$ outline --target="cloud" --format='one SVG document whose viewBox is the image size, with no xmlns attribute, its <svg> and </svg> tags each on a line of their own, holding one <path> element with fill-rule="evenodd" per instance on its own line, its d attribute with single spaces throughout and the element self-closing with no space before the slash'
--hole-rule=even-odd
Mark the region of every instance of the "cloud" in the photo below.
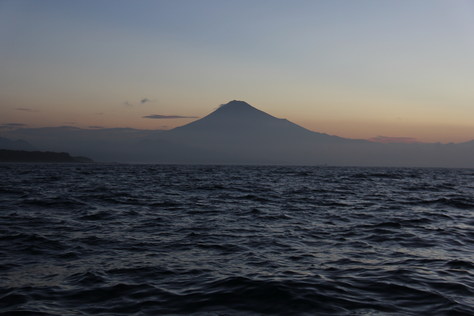
<svg viewBox="0 0 474 316">
<path fill-rule="evenodd" d="M 170 115 L 162 115 L 154 114 L 152 115 L 143 116 L 142 118 L 155 119 L 178 119 L 195 118 L 199 118 L 195 116 L 188 116 Z"/>
<path fill-rule="evenodd" d="M 415 138 L 409 137 L 392 137 L 382 136 L 378 136 L 376 137 L 375 137 L 368 139 L 369 141 L 381 143 L 416 143 L 419 141 Z"/>
<path fill-rule="evenodd" d="M 105 127 L 101 126 L 99 126 L 93 125 L 88 127 L 91 129 L 102 129 Z"/>
<path fill-rule="evenodd" d="M 38 111 L 31 108 L 28 108 L 20 107 L 15 109 L 19 111 L 32 112 L 36 112 Z"/>
<path fill-rule="evenodd" d="M 0 125 L 0 129 L 14 129 L 24 127 L 28 126 L 27 125 L 22 123 L 5 123 Z"/>
<path fill-rule="evenodd" d="M 143 98 L 138 101 L 139 104 L 143 104 L 151 102 L 153 102 L 155 101 L 146 97 Z M 123 104 L 127 106 L 135 106 L 136 104 L 134 102 L 124 101 Z"/>
</svg>

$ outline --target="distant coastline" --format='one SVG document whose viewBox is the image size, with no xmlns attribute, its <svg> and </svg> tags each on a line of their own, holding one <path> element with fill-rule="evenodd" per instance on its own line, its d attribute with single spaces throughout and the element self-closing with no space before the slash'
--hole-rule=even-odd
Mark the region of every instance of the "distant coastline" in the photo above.
<svg viewBox="0 0 474 316">
<path fill-rule="evenodd" d="M 68 153 L 64 152 L 36 151 L 14 150 L 4 149 L 0 149 L 0 162 L 22 162 L 27 163 L 31 162 L 40 163 L 90 163 L 95 162 L 91 159 L 86 157 L 76 157 L 72 156 Z"/>
</svg>

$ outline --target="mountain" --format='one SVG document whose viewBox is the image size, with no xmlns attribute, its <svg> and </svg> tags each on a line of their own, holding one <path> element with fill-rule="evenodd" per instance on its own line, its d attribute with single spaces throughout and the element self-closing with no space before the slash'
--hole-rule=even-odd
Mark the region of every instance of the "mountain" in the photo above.
<svg viewBox="0 0 474 316">
<path fill-rule="evenodd" d="M 216 110 L 203 118 L 183 126 L 164 132 L 146 140 L 149 151 L 140 157 L 143 161 L 165 163 L 236 164 L 288 164 L 313 165 L 381 166 L 464 167 L 474 167 L 474 146 L 456 144 L 396 143 L 392 144 L 376 143 L 365 140 L 344 138 L 311 131 L 287 120 L 277 118 L 257 109 L 245 102 L 235 100 L 221 106 Z"/>
<path fill-rule="evenodd" d="M 325 155 L 325 147 L 353 143 L 353 144 L 370 143 L 362 140 L 353 140 L 311 131 L 284 119 L 277 118 L 253 107 L 245 102 L 235 100 L 221 106 L 216 110 L 203 118 L 172 130 L 165 132 L 155 139 L 156 142 L 164 142 L 168 145 L 173 144 L 182 146 L 178 154 L 175 150 L 167 150 L 155 155 L 160 162 L 200 163 L 271 164 L 281 164 L 294 163 L 303 164 L 326 163 L 328 159 L 322 159 Z M 314 147 L 318 144 L 319 150 Z"/>
<path fill-rule="evenodd" d="M 463 145 L 474 146 L 474 139 L 463 143 L 460 143 Z"/>
<path fill-rule="evenodd" d="M 226 142 L 233 141 L 257 142 L 262 140 L 291 139 L 292 141 L 299 140 L 313 140 L 317 139 L 323 142 L 342 142 L 347 140 L 343 138 L 315 132 L 308 130 L 285 119 L 279 119 L 253 107 L 246 102 L 234 100 L 226 104 L 222 105 L 216 110 L 203 118 L 172 130 L 168 132 L 168 136 L 175 137 L 185 136 L 188 137 L 192 134 L 194 138 L 200 138 L 207 140 L 212 139 L 219 140 L 221 139 Z"/>
<path fill-rule="evenodd" d="M 34 146 L 33 146 L 29 143 L 23 140 L 12 140 L 7 138 L 1 137 L 0 138 L 0 149 L 17 150 L 34 150 Z"/>
<path fill-rule="evenodd" d="M 121 128 L 111 129 L 82 129 L 74 127 L 56 127 L 29 129 L 25 128 L 5 132 L 9 138 L 21 138 L 43 150 L 68 152 L 76 156 L 88 156 L 96 161 L 113 162 L 187 164 L 260 164 L 375 166 L 452 167 L 463 167 L 474 168 L 474 141 L 458 144 L 422 143 L 385 143 L 345 138 L 312 131 L 284 119 L 277 118 L 254 107 L 245 102 L 235 100 L 221 106 L 205 117 L 180 127 L 168 131 Z"/>
</svg>

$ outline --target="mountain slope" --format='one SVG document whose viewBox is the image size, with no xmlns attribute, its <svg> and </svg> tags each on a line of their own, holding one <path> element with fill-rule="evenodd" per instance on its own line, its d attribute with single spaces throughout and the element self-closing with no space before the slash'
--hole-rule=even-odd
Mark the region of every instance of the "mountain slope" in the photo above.
<svg viewBox="0 0 474 316">
<path fill-rule="evenodd" d="M 167 133 L 169 137 L 178 137 L 183 140 L 186 136 L 195 138 L 201 137 L 203 142 L 213 140 L 235 140 L 245 141 L 249 143 L 256 141 L 276 139 L 280 140 L 284 139 L 293 141 L 314 140 L 329 142 L 339 142 L 347 140 L 340 137 L 314 132 L 306 129 L 285 119 L 279 119 L 253 107 L 245 102 L 235 100 L 221 106 L 216 110 L 203 118 L 183 126 L 175 128 Z"/>
<path fill-rule="evenodd" d="M 222 106 L 202 119 L 160 134 L 156 139 L 148 141 L 150 152 L 145 158 L 151 162 L 177 163 L 232 164 L 283 164 L 381 166 L 425 166 L 429 167 L 446 166 L 462 167 L 473 166 L 474 149 L 469 146 L 434 144 L 382 144 L 361 140 L 343 138 L 311 131 L 284 119 L 278 119 L 243 102 L 234 100 Z"/>
<path fill-rule="evenodd" d="M 1 137 L 0 138 L 0 149 L 17 150 L 32 150 L 36 149 L 29 143 L 23 140 L 12 140 L 7 138 Z"/>
<path fill-rule="evenodd" d="M 272 164 L 319 164 L 328 162 L 327 152 L 330 147 L 336 147 L 346 144 L 353 144 L 370 143 L 367 141 L 347 139 L 311 131 L 289 121 L 285 119 L 279 119 L 253 107 L 245 102 L 235 100 L 221 106 L 213 112 L 201 119 L 158 135 L 153 140 L 149 140 L 149 144 L 155 143 L 156 149 L 152 156 L 160 162 L 201 163 Z"/>
</svg>

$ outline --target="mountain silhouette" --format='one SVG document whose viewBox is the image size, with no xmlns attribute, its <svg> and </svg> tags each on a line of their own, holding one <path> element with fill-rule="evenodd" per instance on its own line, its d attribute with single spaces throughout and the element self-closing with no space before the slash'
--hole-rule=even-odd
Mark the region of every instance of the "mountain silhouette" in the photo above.
<svg viewBox="0 0 474 316">
<path fill-rule="evenodd" d="M 187 162 L 191 160 L 198 163 L 270 163 L 289 163 L 297 161 L 299 163 L 312 163 L 316 159 L 320 162 L 328 160 L 319 158 L 325 157 L 327 147 L 338 146 L 344 144 L 368 143 L 368 141 L 349 139 L 311 131 L 285 119 L 277 118 L 258 109 L 243 101 L 235 100 L 221 106 L 210 114 L 198 120 L 158 135 L 154 143 L 150 141 L 150 146 L 158 146 L 167 150 L 161 150 L 160 158 L 168 161 Z M 316 146 L 320 149 L 315 157 Z"/>
<path fill-rule="evenodd" d="M 167 134 L 174 135 L 189 136 L 190 132 L 195 136 L 217 139 L 234 140 L 245 140 L 251 142 L 255 140 L 266 138 L 267 140 L 272 139 L 279 140 L 292 138 L 293 142 L 297 137 L 299 140 L 306 139 L 313 139 L 317 138 L 321 141 L 337 142 L 346 140 L 340 137 L 314 132 L 304 128 L 285 119 L 280 119 L 266 113 L 254 107 L 243 101 L 234 100 L 226 104 L 221 105 L 218 109 L 203 118 L 172 130 Z"/>
<path fill-rule="evenodd" d="M 425 143 L 376 143 L 371 141 L 345 138 L 312 131 L 284 119 L 277 118 L 258 109 L 245 102 L 235 100 L 221 106 L 205 117 L 180 127 L 168 131 L 158 130 L 142 130 L 126 128 L 100 129 L 84 129 L 73 127 L 25 128 L 4 132 L 9 138 L 24 139 L 41 150 L 68 152 L 76 156 L 88 156 L 96 161 L 111 162 L 186 164 L 255 164 L 316 165 L 371 166 L 474 167 L 474 141 L 457 144 Z"/>
</svg>

